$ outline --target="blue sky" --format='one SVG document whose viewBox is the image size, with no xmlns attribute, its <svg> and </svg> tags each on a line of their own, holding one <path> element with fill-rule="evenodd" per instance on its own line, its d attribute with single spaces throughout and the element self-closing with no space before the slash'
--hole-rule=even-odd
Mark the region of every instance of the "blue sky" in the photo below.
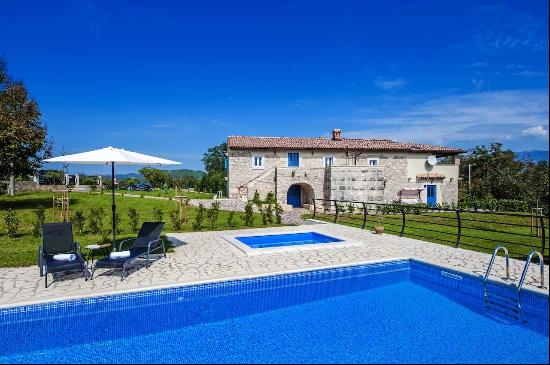
<svg viewBox="0 0 550 365">
<path fill-rule="evenodd" d="M 479 1 L 249 1 L 21 1 L 0 1 L 0 53 L 14 76 L 23 80 L 39 103 L 57 151 L 72 153 L 112 145 L 181 161 L 185 168 L 202 168 L 201 155 L 209 147 L 224 141 L 227 135 L 306 136 L 328 136 L 332 128 L 341 128 L 348 137 L 379 137 L 468 148 L 497 141 L 514 150 L 548 149 L 548 1 L 483 2 Z M 105 172 L 99 167 L 73 167 L 72 171 Z"/>
</svg>

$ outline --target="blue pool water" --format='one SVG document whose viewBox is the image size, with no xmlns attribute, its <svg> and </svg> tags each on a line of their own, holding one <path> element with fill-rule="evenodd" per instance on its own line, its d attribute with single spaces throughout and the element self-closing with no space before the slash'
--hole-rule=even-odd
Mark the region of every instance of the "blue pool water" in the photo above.
<svg viewBox="0 0 550 365">
<path fill-rule="evenodd" d="M 526 323 L 518 324 L 487 312 L 483 305 L 482 282 L 477 278 L 411 260 L 402 260 L 393 262 L 188 287 L 18 308 L 0 311 L 0 363 L 31 362 L 167 363 L 182 362 L 212 363 L 359 362 L 408 363 L 548 363 L 548 297 L 527 291 L 523 292 L 522 299 Z M 509 288 L 496 286 L 491 289 L 506 292 Z"/>
<path fill-rule="evenodd" d="M 268 235 L 250 236 L 236 237 L 237 240 L 252 248 L 266 248 L 288 246 L 293 246 L 311 244 L 333 243 L 342 242 L 343 240 L 325 235 L 315 232 L 305 232 L 301 233 L 279 234 Z"/>
</svg>

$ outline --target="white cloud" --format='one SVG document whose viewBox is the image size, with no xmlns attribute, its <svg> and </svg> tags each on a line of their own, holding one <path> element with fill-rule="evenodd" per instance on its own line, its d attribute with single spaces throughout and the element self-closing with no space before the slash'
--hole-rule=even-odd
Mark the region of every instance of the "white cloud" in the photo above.
<svg viewBox="0 0 550 365">
<path fill-rule="evenodd" d="M 537 126 L 531 127 L 522 130 L 522 135 L 529 136 L 545 137 L 548 136 L 548 130 L 546 129 L 541 125 Z"/>
<path fill-rule="evenodd" d="M 487 62 L 473 62 L 475 63 L 466 64 L 460 67 L 463 68 L 477 68 L 484 67 L 488 65 Z"/>
<path fill-rule="evenodd" d="M 547 135 L 548 117 L 548 92 L 544 90 L 510 90 L 502 91 L 482 92 L 458 95 L 451 95 L 433 98 L 417 103 L 403 106 L 403 103 L 396 102 L 391 106 L 376 111 L 370 110 L 369 114 L 353 119 L 352 123 L 361 127 L 344 134 L 351 137 L 386 138 L 398 140 L 466 147 L 493 142 L 505 141 L 510 148 L 525 148 L 530 147 L 547 148 L 549 141 L 542 139 L 535 141 L 538 145 L 529 145 L 535 142 L 523 132 L 529 130 L 531 136 L 538 132 L 538 137 L 543 129 Z"/>
<path fill-rule="evenodd" d="M 541 71 L 525 70 L 524 68 L 524 70 L 514 73 L 513 75 L 517 76 L 532 77 L 541 77 L 546 76 L 546 72 Z"/>
<path fill-rule="evenodd" d="M 485 80 L 480 78 L 475 77 L 471 79 L 474 86 L 477 90 L 482 90 L 486 82 Z"/>
<path fill-rule="evenodd" d="M 387 79 L 385 80 L 380 77 L 377 77 L 374 82 L 377 87 L 383 90 L 392 90 L 401 88 L 406 85 L 408 81 L 401 78 L 394 79 L 390 80 Z"/>
</svg>

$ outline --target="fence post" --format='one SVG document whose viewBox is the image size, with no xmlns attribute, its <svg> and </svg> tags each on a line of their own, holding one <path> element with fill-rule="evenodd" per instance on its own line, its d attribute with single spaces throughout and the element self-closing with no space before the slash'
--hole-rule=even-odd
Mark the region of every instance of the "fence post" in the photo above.
<svg viewBox="0 0 550 365">
<path fill-rule="evenodd" d="M 364 202 L 362 203 L 363 207 L 363 218 L 362 229 L 365 229 L 366 223 L 367 214 L 367 210 L 366 203 Z"/>
<path fill-rule="evenodd" d="M 405 227 L 406 221 L 406 217 L 405 208 L 403 207 L 401 207 L 402 217 L 402 224 L 400 236 L 402 237 L 404 234 Z"/>
<path fill-rule="evenodd" d="M 336 200 L 334 200 L 335 209 L 336 209 L 334 221 L 334 223 L 338 223 L 337 222 L 339 211 L 338 205 Z"/>
<path fill-rule="evenodd" d="M 313 212 L 312 219 L 315 219 L 316 215 L 316 199 L 314 198 L 312 199 L 313 207 Z"/>
<path fill-rule="evenodd" d="M 458 209 L 456 210 L 457 222 L 457 235 L 456 248 L 459 248 L 461 240 L 461 232 L 462 228 L 461 221 L 460 209 Z"/>
<path fill-rule="evenodd" d="M 541 253 L 544 257 L 544 253 L 546 246 L 546 241 L 545 243 L 546 238 L 544 220 L 544 215 L 542 215 L 538 218 L 540 219 L 540 223 L 542 230 L 542 242 L 541 249 L 542 249 Z"/>
</svg>

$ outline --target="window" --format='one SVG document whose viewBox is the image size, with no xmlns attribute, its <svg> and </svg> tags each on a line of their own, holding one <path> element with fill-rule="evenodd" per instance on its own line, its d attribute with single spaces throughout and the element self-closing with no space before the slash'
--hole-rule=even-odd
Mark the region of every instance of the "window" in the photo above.
<svg viewBox="0 0 550 365">
<path fill-rule="evenodd" d="M 334 157 L 330 156 L 326 156 L 325 158 L 324 156 L 324 166 L 327 167 L 332 166 L 334 162 Z"/>
<path fill-rule="evenodd" d="M 379 158 L 368 158 L 367 160 L 368 166 L 378 166 L 379 164 Z"/>
<path fill-rule="evenodd" d="M 299 165 L 299 153 L 288 153 L 288 167 L 298 167 Z"/>
<path fill-rule="evenodd" d="M 252 158 L 252 168 L 255 169 L 263 169 L 264 167 L 264 163 L 263 156 L 261 155 L 253 155 Z"/>
<path fill-rule="evenodd" d="M 437 164 L 452 165 L 456 164 L 455 163 L 455 156 L 437 156 Z"/>
</svg>

